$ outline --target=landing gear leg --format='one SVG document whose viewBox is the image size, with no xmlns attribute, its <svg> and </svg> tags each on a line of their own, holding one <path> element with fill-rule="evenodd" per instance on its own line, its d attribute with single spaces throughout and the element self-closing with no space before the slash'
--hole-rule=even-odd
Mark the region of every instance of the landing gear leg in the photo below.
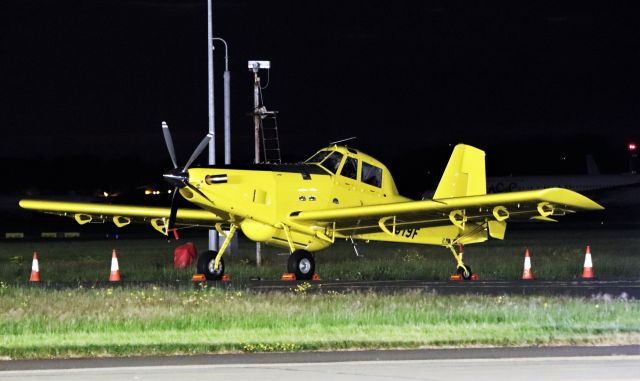
<svg viewBox="0 0 640 381">
<path fill-rule="evenodd" d="M 237 229 L 237 226 L 232 224 L 229 232 L 226 236 L 225 240 L 217 253 L 214 251 L 208 251 L 201 253 L 198 259 L 197 266 L 198 273 L 204 274 L 207 280 L 221 280 L 224 274 L 224 262 L 222 257 L 230 243 Z M 219 225 L 216 225 L 216 230 L 221 233 L 222 230 Z"/>
<path fill-rule="evenodd" d="M 463 278 L 463 279 L 467 280 L 471 279 L 472 275 L 471 268 L 463 262 L 463 253 L 461 244 L 459 254 L 452 245 L 448 246 L 451 251 L 457 263 L 457 274 L 460 274 Z"/>
<path fill-rule="evenodd" d="M 289 227 L 285 224 L 281 224 L 286 236 L 291 254 L 290 255 L 287 262 L 287 272 L 295 274 L 297 280 L 312 280 L 315 273 L 315 262 L 314 255 L 310 252 L 306 250 L 296 250 L 292 239 Z"/>
</svg>

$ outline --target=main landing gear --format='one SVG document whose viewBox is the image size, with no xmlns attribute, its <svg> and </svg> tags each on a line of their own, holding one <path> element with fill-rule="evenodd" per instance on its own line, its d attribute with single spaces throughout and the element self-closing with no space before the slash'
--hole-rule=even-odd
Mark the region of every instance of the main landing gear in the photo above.
<svg viewBox="0 0 640 381">
<path fill-rule="evenodd" d="M 287 266 L 288 273 L 295 274 L 297 280 L 311 280 L 315 272 L 315 260 L 313 255 L 311 252 L 304 250 L 296 250 L 292 253 L 291 253 L 288 259 Z"/>
<path fill-rule="evenodd" d="M 198 274 L 204 274 L 207 280 L 221 280 L 224 274 L 224 270 L 225 268 L 223 259 L 221 257 L 217 267 L 215 267 L 215 259 L 218 253 L 219 252 L 213 251 L 205 251 L 200 254 L 198 258 L 197 265 L 197 270 Z"/>
<path fill-rule="evenodd" d="M 237 229 L 237 226 L 232 224 L 228 233 L 223 232 L 219 225 L 216 225 L 216 230 L 223 235 L 227 235 L 219 251 L 205 251 L 199 255 L 197 263 L 197 270 L 199 274 L 204 274 L 207 280 L 220 280 L 223 278 L 225 269 L 224 262 L 222 257 L 231 241 Z"/>
<path fill-rule="evenodd" d="M 314 255 L 309 251 L 295 248 L 290 229 L 287 225 L 283 223 L 279 226 L 284 230 L 291 254 L 289 256 L 287 263 L 287 268 L 288 274 L 295 274 L 295 280 L 310 280 L 314 279 L 315 269 L 315 262 Z"/>
<path fill-rule="evenodd" d="M 474 274 L 472 272 L 470 266 L 466 265 L 463 261 L 463 254 L 462 245 L 460 245 L 459 254 L 452 245 L 447 247 L 451 250 L 452 254 L 456 260 L 457 266 L 456 273 L 466 280 L 471 280 Z"/>
</svg>

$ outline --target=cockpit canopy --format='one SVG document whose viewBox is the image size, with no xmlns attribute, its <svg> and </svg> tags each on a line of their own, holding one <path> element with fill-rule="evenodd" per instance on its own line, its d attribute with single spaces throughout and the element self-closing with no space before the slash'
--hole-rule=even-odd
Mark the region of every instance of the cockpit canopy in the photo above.
<svg viewBox="0 0 640 381">
<path fill-rule="evenodd" d="M 385 166 L 377 160 L 370 156 L 351 148 L 339 146 L 333 146 L 320 150 L 304 162 L 307 164 L 316 164 L 335 175 L 339 175 L 378 188 L 385 189 L 385 192 L 391 192 L 397 195 L 397 190 L 389 172 Z"/>
</svg>

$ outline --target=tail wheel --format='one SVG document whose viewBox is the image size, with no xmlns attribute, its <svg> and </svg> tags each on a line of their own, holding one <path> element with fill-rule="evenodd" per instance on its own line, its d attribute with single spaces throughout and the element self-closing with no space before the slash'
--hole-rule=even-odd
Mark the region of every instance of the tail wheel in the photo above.
<svg viewBox="0 0 640 381">
<path fill-rule="evenodd" d="M 315 271 L 315 262 L 313 254 L 305 250 L 296 250 L 289 256 L 287 266 L 288 272 L 296 274 L 296 279 L 301 280 L 311 280 Z"/>
<path fill-rule="evenodd" d="M 219 280 L 223 278 L 225 268 L 223 258 L 220 259 L 218 267 L 214 269 L 215 259 L 217 252 L 215 251 L 205 251 L 200 254 L 198 258 L 197 265 L 197 270 L 199 274 L 204 274 L 207 280 Z"/>
<path fill-rule="evenodd" d="M 470 266 L 465 264 L 464 266 L 458 266 L 457 269 L 457 274 L 461 275 L 463 278 L 463 279 L 467 280 L 471 279 L 472 273 L 471 267 Z"/>
</svg>

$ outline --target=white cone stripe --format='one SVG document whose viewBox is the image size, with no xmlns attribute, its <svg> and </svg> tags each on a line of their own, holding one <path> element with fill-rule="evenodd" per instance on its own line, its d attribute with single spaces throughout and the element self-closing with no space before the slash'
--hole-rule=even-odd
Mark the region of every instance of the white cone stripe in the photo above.
<svg viewBox="0 0 640 381">
<path fill-rule="evenodd" d="M 593 267 L 591 254 L 589 253 L 587 253 L 585 257 L 584 267 L 587 268 L 591 268 Z"/>
<path fill-rule="evenodd" d="M 531 268 L 531 264 L 530 257 L 525 257 L 524 264 L 524 270 L 530 270 Z"/>
<path fill-rule="evenodd" d="M 111 270 L 112 272 L 117 271 L 119 271 L 118 261 L 117 258 L 113 257 L 112 259 L 111 266 Z"/>
<path fill-rule="evenodd" d="M 39 264 L 37 259 L 34 259 L 32 262 L 32 271 L 37 272 L 39 272 Z"/>
</svg>

